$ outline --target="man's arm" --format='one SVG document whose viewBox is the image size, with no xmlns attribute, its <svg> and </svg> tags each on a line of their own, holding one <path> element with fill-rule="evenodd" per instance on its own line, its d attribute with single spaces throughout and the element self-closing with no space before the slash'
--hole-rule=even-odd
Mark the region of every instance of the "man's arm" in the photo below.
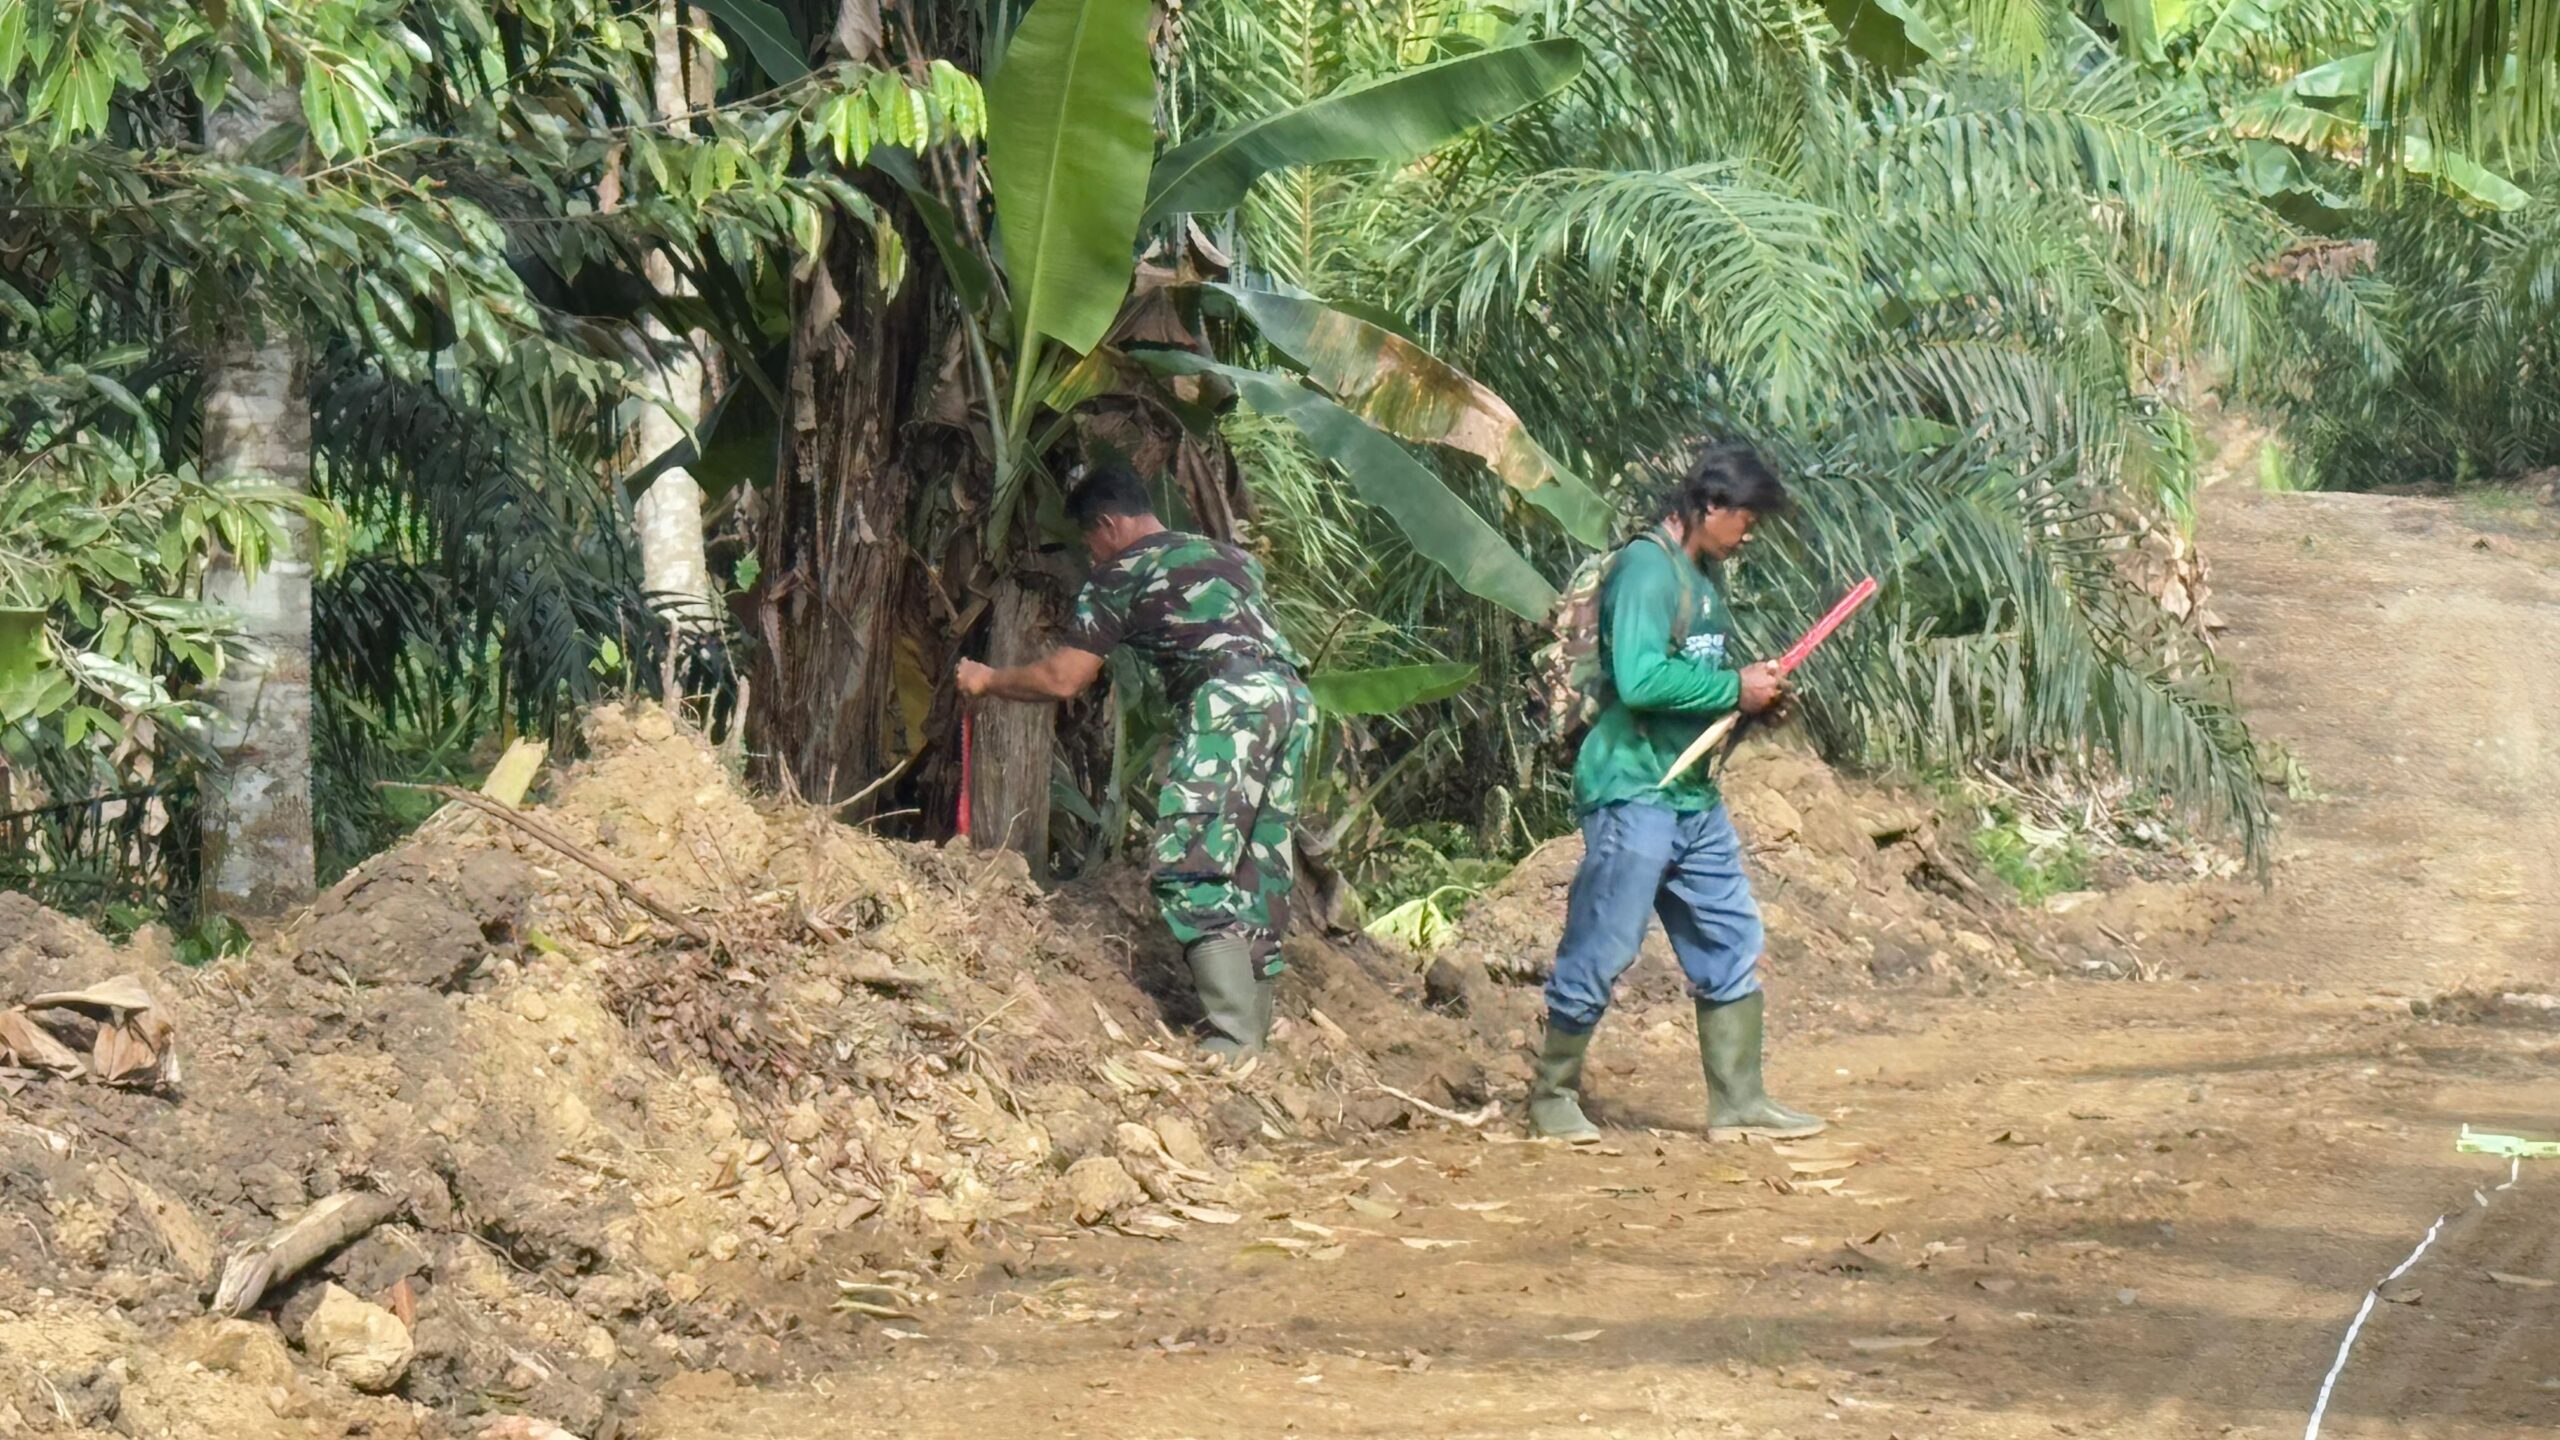
<svg viewBox="0 0 2560 1440">
<path fill-rule="evenodd" d="M 1073 647 L 1061 647 L 1037 661 L 1020 666 L 995 668 L 964 658 L 957 667 L 957 685 L 964 696 L 987 696 L 1023 702 L 1063 702 L 1083 692 L 1099 678 L 1104 665 L 1103 655 Z"/>
<path fill-rule="evenodd" d="M 1673 611 L 1682 601 L 1682 587 L 1669 558 L 1651 544 L 1636 544 L 1622 554 L 1605 590 L 1602 620 L 1607 632 L 1611 680 L 1618 698 L 1633 710 L 1714 715 L 1737 709 L 1741 697 L 1740 674 L 1670 650 Z"/>
</svg>

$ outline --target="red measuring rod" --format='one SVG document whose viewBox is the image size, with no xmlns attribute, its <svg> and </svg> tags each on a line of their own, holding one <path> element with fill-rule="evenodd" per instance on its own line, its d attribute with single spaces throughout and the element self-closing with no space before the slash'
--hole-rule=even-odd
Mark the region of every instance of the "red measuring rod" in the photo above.
<svg viewBox="0 0 2560 1440">
<path fill-rule="evenodd" d="M 1803 663 L 1810 653 L 1879 590 L 1876 578 L 1869 577 L 1862 580 L 1854 587 L 1790 649 L 1776 661 L 1776 667 L 1781 674 L 1789 673 Z"/>
<path fill-rule="evenodd" d="M 1878 591 L 1878 582 L 1872 576 L 1861 581 L 1790 649 L 1774 663 L 1782 677 L 1800 665 L 1814 649 Z M 1745 717 L 1738 709 L 1704 729 L 1669 767 L 1658 784 L 1667 785 L 1744 723 Z"/>
</svg>

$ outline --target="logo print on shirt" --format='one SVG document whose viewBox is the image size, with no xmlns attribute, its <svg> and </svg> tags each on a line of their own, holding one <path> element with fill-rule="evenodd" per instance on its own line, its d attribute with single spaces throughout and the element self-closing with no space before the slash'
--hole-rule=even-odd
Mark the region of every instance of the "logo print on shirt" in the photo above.
<svg viewBox="0 0 2560 1440">
<path fill-rule="evenodd" d="M 1723 666 L 1727 648 L 1727 637 L 1722 633 L 1692 634 L 1684 642 L 1682 652 L 1686 657 L 1719 668 Z"/>
</svg>

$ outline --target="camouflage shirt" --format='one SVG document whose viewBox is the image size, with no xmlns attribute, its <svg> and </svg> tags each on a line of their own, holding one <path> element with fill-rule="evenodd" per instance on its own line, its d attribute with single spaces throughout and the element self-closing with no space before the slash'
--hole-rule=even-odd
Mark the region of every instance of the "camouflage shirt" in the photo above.
<svg viewBox="0 0 2560 1440">
<path fill-rule="evenodd" d="M 1264 596 L 1265 578 L 1259 562 L 1237 547 L 1194 534 L 1167 530 L 1146 536 L 1094 570 L 1080 593 L 1063 643 L 1099 655 L 1125 643 L 1156 667 L 1177 705 L 1213 675 L 1284 666 L 1295 671 L 1304 663 L 1281 632 Z"/>
</svg>

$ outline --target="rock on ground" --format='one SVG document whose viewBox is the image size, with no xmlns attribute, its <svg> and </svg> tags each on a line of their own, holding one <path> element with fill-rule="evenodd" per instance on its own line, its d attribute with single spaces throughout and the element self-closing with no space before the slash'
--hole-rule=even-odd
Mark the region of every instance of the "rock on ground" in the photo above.
<svg viewBox="0 0 2560 1440">
<path fill-rule="evenodd" d="M 397 1386 L 416 1351 L 408 1328 L 387 1310 L 363 1300 L 335 1284 L 327 1286 L 318 1306 L 304 1323 L 301 1334 L 303 1348 L 312 1360 L 362 1393 L 382 1393 Z"/>
</svg>

